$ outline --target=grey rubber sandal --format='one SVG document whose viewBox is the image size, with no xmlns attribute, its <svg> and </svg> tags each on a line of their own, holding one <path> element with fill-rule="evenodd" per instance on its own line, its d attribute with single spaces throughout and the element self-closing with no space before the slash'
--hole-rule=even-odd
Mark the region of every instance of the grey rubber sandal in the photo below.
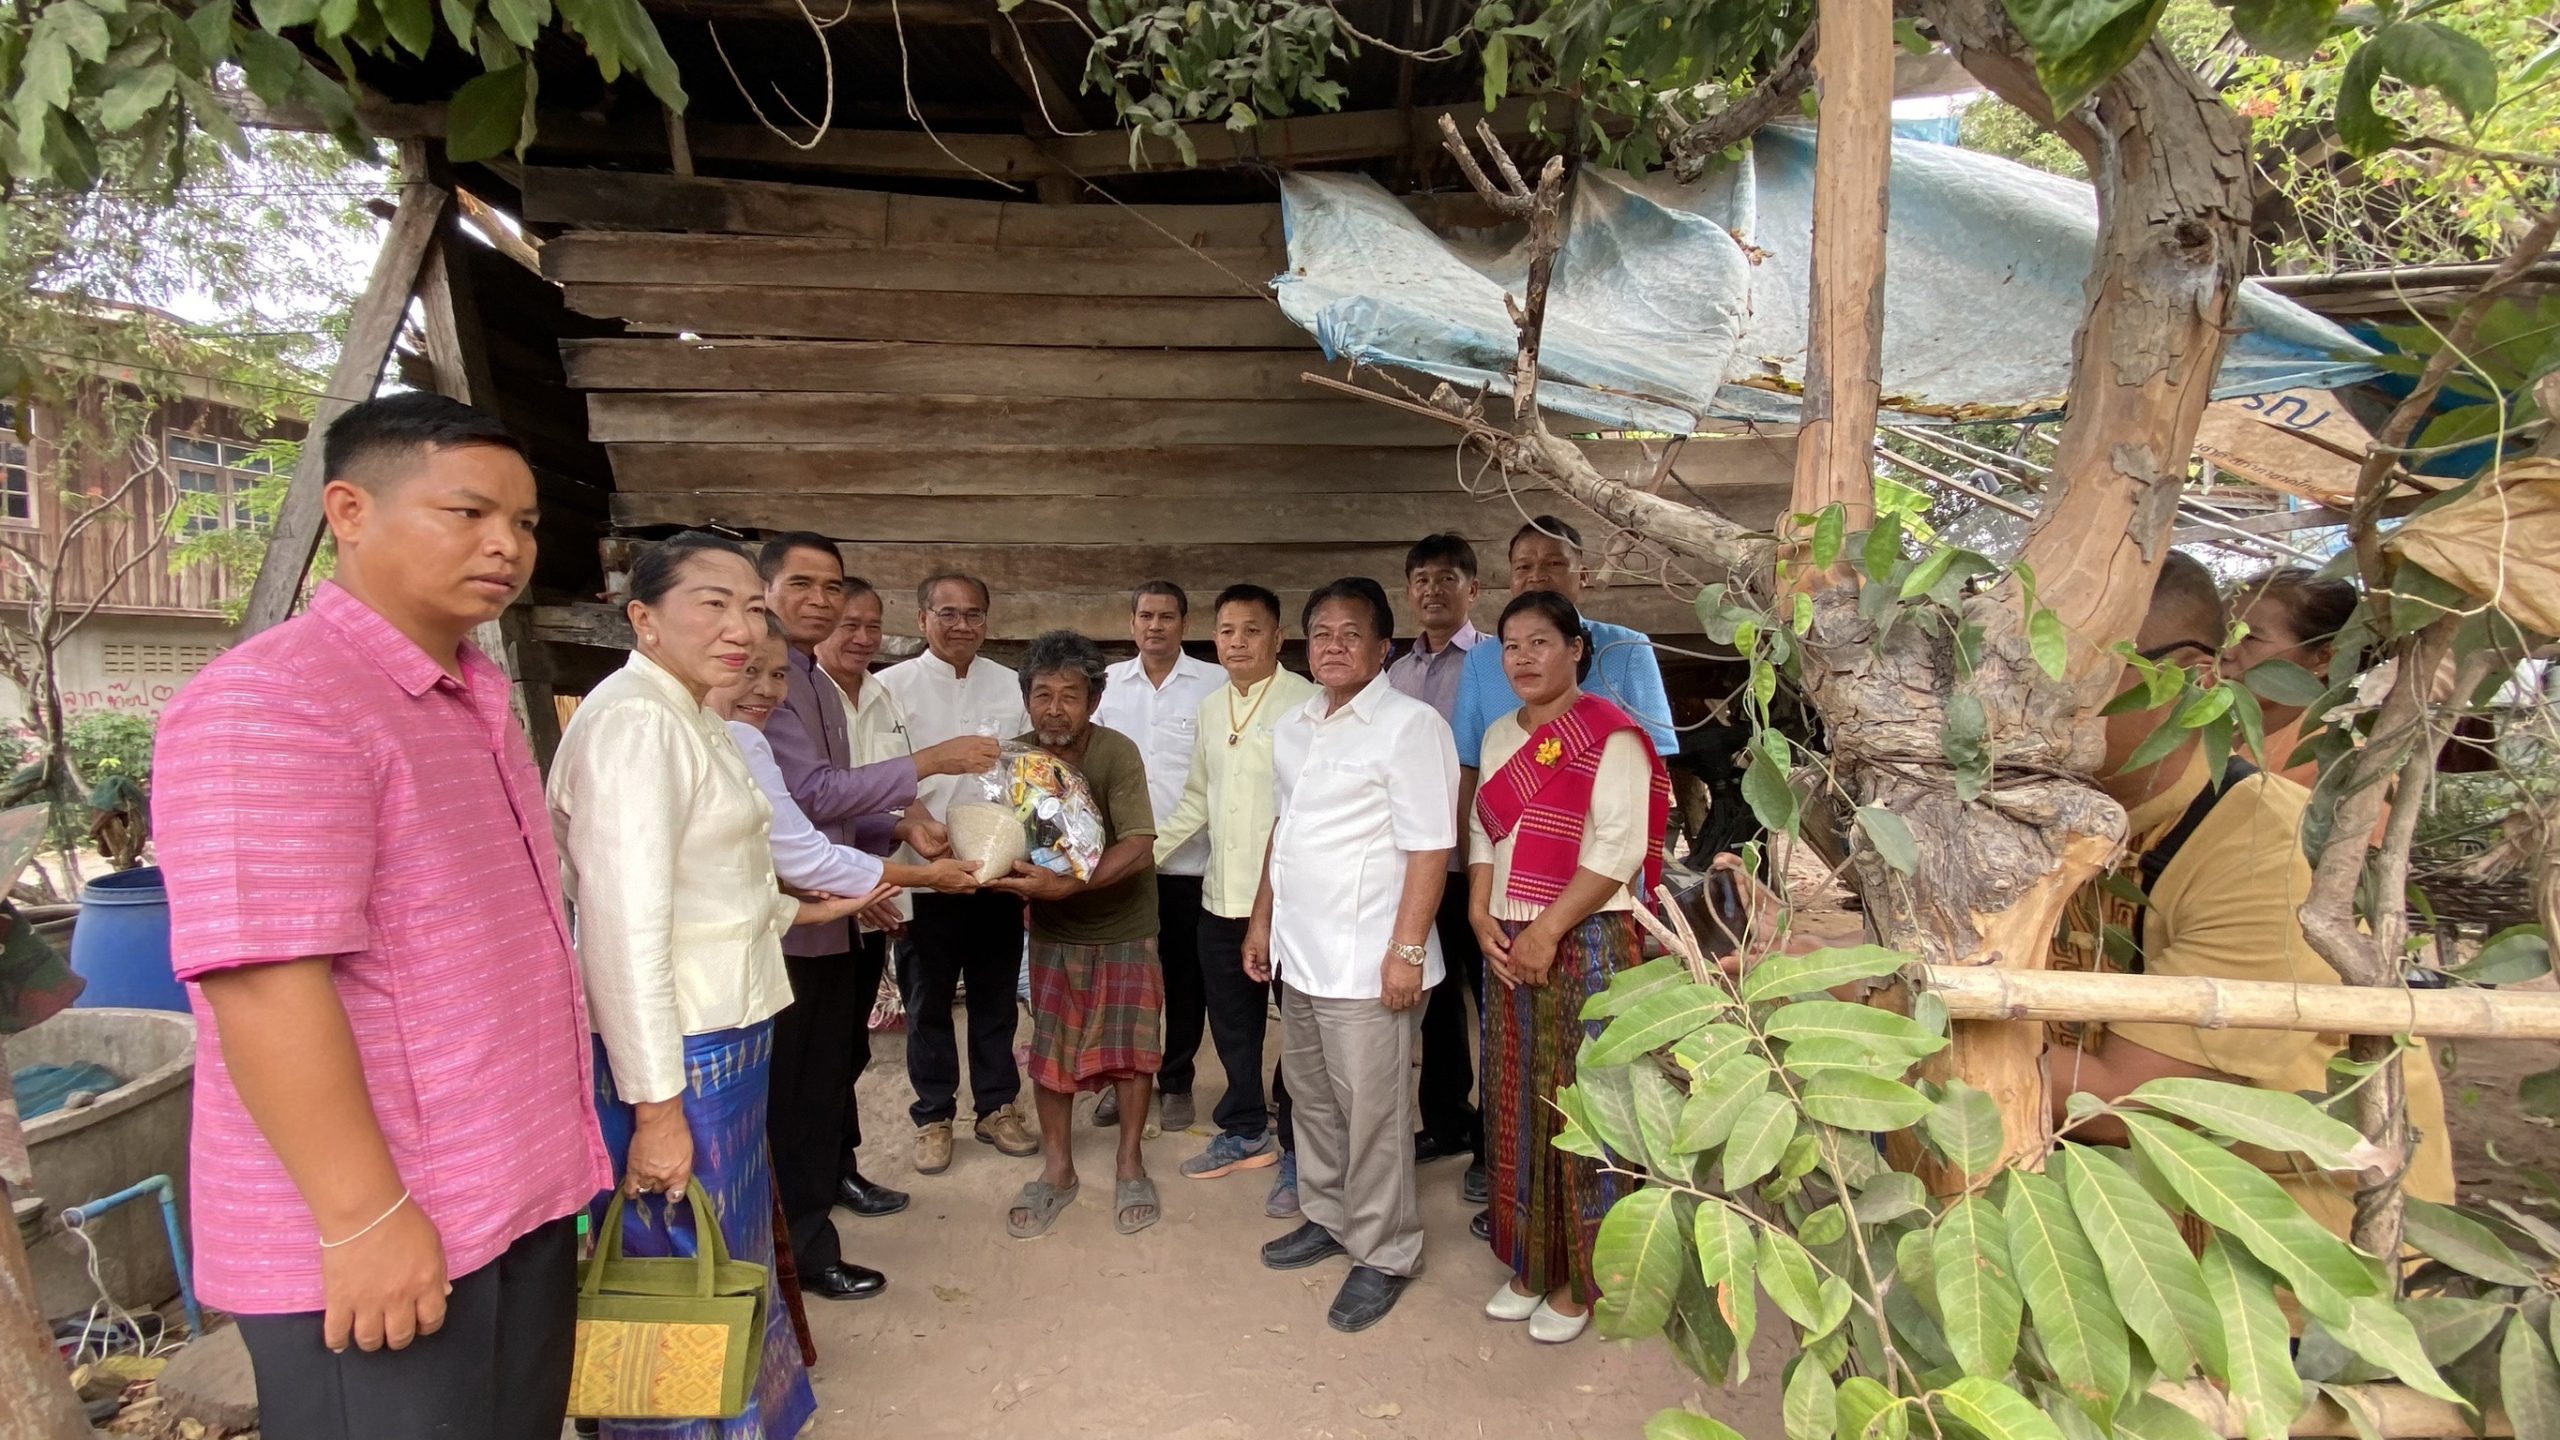
<svg viewBox="0 0 2560 1440">
<path fill-rule="evenodd" d="M 1115 1186 L 1115 1227 L 1120 1234 L 1133 1235 L 1153 1225 L 1162 1217 L 1162 1207 L 1153 1179 L 1146 1177 L 1118 1181 Z M 1133 1223 L 1127 1217 L 1130 1210 L 1143 1206 L 1150 1212 L 1145 1219 Z"/>
<path fill-rule="evenodd" d="M 1048 1232 L 1062 1212 L 1072 1204 L 1080 1188 L 1080 1184 L 1058 1189 L 1044 1179 L 1036 1179 L 1023 1186 L 1008 1214 L 1006 1229 L 1010 1237 L 1020 1240 L 1036 1238 Z M 1014 1211 L 1025 1212 L 1025 1218 L 1015 1218 Z"/>
</svg>

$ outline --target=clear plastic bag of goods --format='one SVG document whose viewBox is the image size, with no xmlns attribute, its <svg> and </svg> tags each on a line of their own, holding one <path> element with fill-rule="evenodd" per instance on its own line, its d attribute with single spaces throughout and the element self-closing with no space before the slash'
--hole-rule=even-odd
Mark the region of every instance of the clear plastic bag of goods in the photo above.
<svg viewBox="0 0 2560 1440">
<path fill-rule="evenodd" d="M 954 856 L 975 863 L 981 883 L 1010 874 L 1015 861 L 1024 860 L 1075 880 L 1090 878 L 1104 848 L 1102 818 L 1085 779 L 1074 767 L 1039 748 L 1009 743 L 1003 746 L 996 764 L 959 791 L 947 819 Z"/>
</svg>

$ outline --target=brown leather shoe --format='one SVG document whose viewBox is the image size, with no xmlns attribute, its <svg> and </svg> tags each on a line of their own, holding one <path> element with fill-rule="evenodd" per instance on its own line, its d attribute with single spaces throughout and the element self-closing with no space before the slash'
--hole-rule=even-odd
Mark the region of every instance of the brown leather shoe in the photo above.
<svg viewBox="0 0 2560 1440">
<path fill-rule="evenodd" d="M 1040 1142 L 1011 1110 L 978 1119 L 975 1126 L 975 1137 L 979 1142 L 992 1145 L 1005 1155 L 1017 1158 L 1031 1157 L 1040 1154 Z"/>
<path fill-rule="evenodd" d="M 952 1159 L 954 1141 L 952 1122 L 947 1120 L 926 1125 L 916 1132 L 915 1149 L 915 1165 L 920 1174 L 938 1175 L 948 1169 Z"/>
</svg>

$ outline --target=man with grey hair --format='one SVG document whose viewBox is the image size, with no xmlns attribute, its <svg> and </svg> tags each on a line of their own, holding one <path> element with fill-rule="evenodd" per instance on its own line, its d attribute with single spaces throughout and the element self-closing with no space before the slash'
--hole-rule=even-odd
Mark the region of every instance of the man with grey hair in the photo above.
<svg viewBox="0 0 2560 1440">
<path fill-rule="evenodd" d="M 1157 954 L 1159 924 L 1153 852 L 1156 829 L 1142 753 L 1133 739 L 1092 721 L 1107 680 L 1099 647 L 1072 631 L 1051 631 L 1032 641 L 1018 673 L 1032 730 L 1022 739 L 1081 771 L 1102 815 L 1104 848 L 1090 875 L 1082 880 L 1017 861 L 1015 876 L 989 884 L 1029 901 L 1030 962 L 1034 1029 L 1029 1066 L 1043 1143 L 1043 1173 L 1023 1187 L 1008 1215 L 1007 1232 L 1020 1240 L 1044 1234 L 1075 1198 L 1079 1185 L 1071 1147 L 1075 1097 L 1086 1090 L 1116 1092 L 1124 1116 L 1143 1117 L 1162 1058 L 1164 985 Z M 1142 1124 L 1119 1126 L 1113 1207 L 1115 1229 L 1132 1235 L 1156 1222 L 1161 1208 L 1141 1155 Z"/>
</svg>

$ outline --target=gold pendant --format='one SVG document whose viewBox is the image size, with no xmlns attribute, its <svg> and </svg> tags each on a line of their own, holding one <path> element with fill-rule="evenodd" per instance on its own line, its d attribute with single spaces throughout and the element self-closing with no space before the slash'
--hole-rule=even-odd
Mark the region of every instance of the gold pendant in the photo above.
<svg viewBox="0 0 2560 1440">
<path fill-rule="evenodd" d="M 1233 747 L 1239 743 L 1240 736 L 1240 732 L 1231 731 L 1226 742 L 1228 746 Z"/>
</svg>

